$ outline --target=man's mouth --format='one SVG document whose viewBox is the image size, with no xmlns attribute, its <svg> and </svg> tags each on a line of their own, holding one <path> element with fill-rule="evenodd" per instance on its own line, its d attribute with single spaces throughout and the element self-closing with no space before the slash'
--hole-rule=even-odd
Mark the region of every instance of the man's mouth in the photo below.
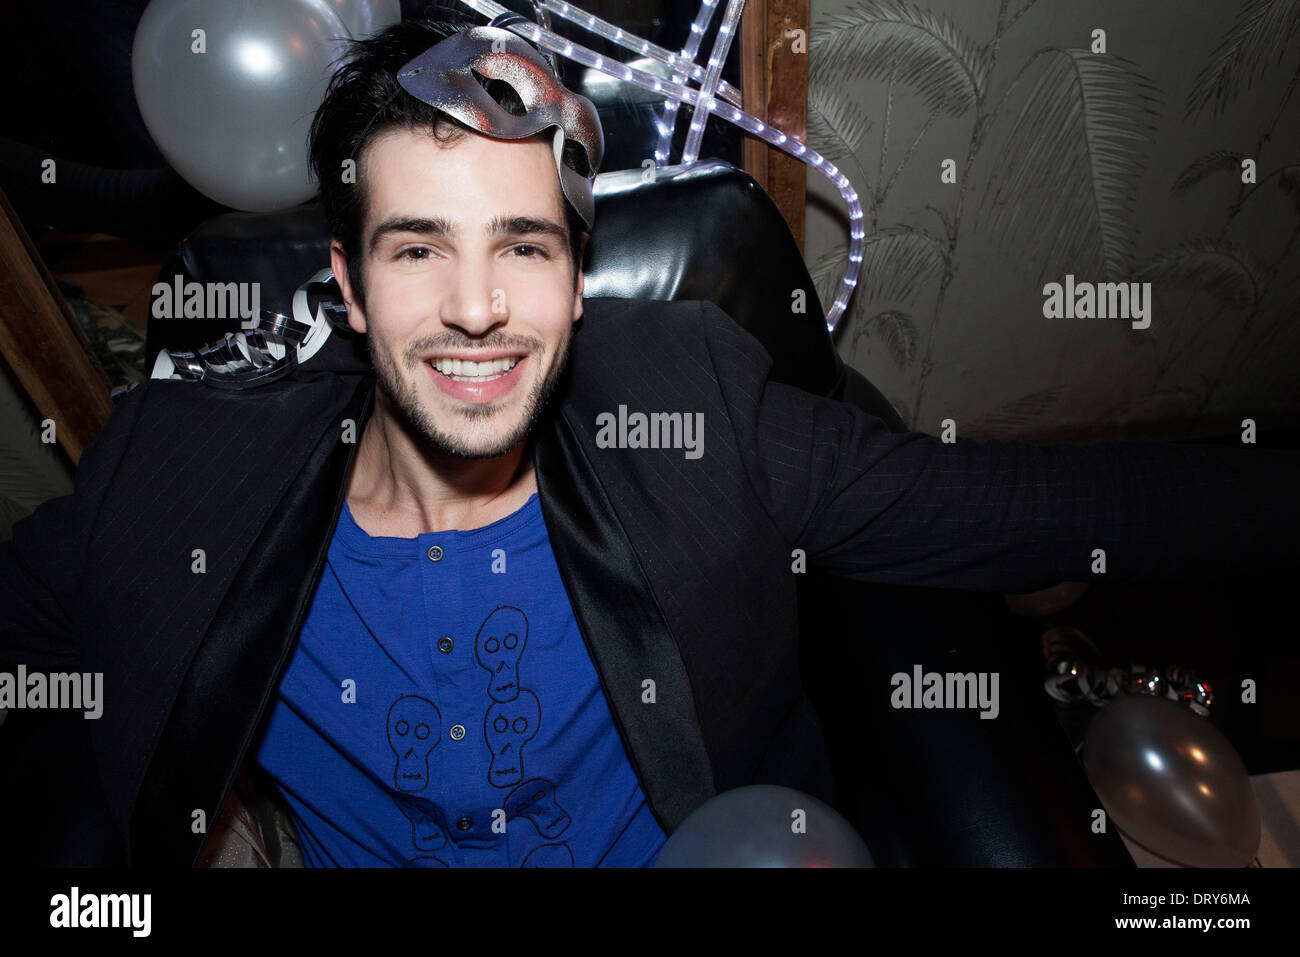
<svg viewBox="0 0 1300 957">
<path fill-rule="evenodd" d="M 520 360 L 515 356 L 482 361 L 442 358 L 427 359 L 429 365 L 439 373 L 456 381 L 476 383 L 483 383 L 506 376 Z"/>
</svg>

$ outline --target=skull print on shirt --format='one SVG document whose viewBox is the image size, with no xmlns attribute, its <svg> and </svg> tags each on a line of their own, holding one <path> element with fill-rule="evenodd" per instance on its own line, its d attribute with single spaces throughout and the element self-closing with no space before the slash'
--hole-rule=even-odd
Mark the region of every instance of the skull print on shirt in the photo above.
<svg viewBox="0 0 1300 957">
<path fill-rule="evenodd" d="M 570 830 L 571 817 L 559 803 L 556 783 L 546 778 L 527 775 L 524 750 L 539 732 L 543 712 L 538 695 L 522 684 L 521 661 L 529 639 L 529 623 L 526 614 L 515 606 L 499 605 L 488 614 L 477 631 L 473 650 L 478 665 L 488 672 L 483 723 L 484 739 L 491 754 L 487 777 L 493 788 L 511 788 L 501 801 L 507 820 L 532 823 L 528 829 L 539 843 L 528 849 L 520 867 L 574 867 L 573 849 L 556 839 Z M 429 851 L 451 852 L 457 837 L 445 828 L 442 805 L 411 795 L 429 785 L 429 758 L 441 735 L 441 710 L 424 696 L 406 694 L 392 703 L 387 723 L 389 744 L 396 758 L 394 783 L 403 794 L 394 799 L 410 826 L 409 839 L 416 856 L 405 861 L 404 867 L 447 866 Z"/>
<path fill-rule="evenodd" d="M 441 718 L 439 710 L 433 703 L 418 695 L 405 695 L 395 700 L 390 708 L 387 721 L 388 742 L 396 758 L 393 783 L 400 791 L 411 792 L 423 790 L 429 783 L 428 755 L 439 742 L 441 731 Z"/>
<path fill-rule="evenodd" d="M 513 700 L 505 702 L 493 702 L 485 715 L 484 726 L 485 737 L 492 752 L 489 780 L 495 787 L 509 787 L 523 780 L 523 747 L 537 735 L 541 714 L 539 701 L 532 691 L 523 688 Z"/>
<path fill-rule="evenodd" d="M 412 829 L 412 842 L 415 848 L 422 851 L 436 851 L 446 844 L 446 832 L 437 819 L 437 810 L 433 804 L 424 798 L 404 794 L 394 798 L 396 804 L 406 818 L 410 821 Z"/>
<path fill-rule="evenodd" d="M 518 664 L 527 642 L 528 622 L 523 612 L 513 606 L 503 606 L 495 609 L 481 625 L 476 637 L 475 652 L 479 664 L 490 673 L 488 693 L 493 700 L 500 702 L 513 700 L 519 692 Z"/>
</svg>

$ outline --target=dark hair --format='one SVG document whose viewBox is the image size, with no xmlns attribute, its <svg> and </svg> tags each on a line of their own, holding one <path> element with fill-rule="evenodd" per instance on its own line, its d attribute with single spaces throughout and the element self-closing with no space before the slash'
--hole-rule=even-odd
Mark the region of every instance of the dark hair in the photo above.
<svg viewBox="0 0 1300 957">
<path fill-rule="evenodd" d="M 394 25 L 371 38 L 354 43 L 342 65 L 335 71 L 311 126 L 308 146 L 311 167 L 318 184 L 321 203 L 333 235 L 345 251 L 349 281 L 359 302 L 364 306 L 362 230 L 366 212 L 367 193 L 361 176 L 353 184 L 342 181 L 343 161 L 354 160 L 359 168 L 362 151 L 375 136 L 389 129 L 429 129 L 439 143 L 453 142 L 474 131 L 442 111 L 411 96 L 396 81 L 396 72 L 413 58 L 454 33 L 476 26 L 475 22 L 459 20 L 407 20 Z M 587 227 L 562 192 L 575 288 L 580 264 L 581 237 Z M 526 109 L 510 85 L 483 77 L 486 91 L 513 115 L 522 115 Z"/>
</svg>

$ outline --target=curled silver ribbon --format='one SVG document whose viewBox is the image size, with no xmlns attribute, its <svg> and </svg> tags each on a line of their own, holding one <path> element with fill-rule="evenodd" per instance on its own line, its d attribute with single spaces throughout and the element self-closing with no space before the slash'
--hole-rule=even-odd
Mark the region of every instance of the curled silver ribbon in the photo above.
<svg viewBox="0 0 1300 957">
<path fill-rule="evenodd" d="M 333 328 L 346 328 L 346 309 L 339 287 L 327 268 L 318 273 L 300 287 L 294 297 L 293 316 L 263 308 L 253 329 L 225 333 L 221 339 L 192 351 L 180 349 L 165 350 L 173 365 L 172 377 L 203 382 L 217 389 L 238 390 L 259 386 L 287 376 L 300 364 L 300 348 L 310 342 L 318 349 Z"/>
</svg>

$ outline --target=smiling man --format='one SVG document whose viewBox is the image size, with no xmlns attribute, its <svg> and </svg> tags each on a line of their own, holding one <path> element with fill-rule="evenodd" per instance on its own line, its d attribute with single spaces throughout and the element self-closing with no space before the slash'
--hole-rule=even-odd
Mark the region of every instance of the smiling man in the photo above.
<svg viewBox="0 0 1300 957">
<path fill-rule="evenodd" d="M 555 561 L 543 517 L 529 437 L 565 369 L 574 329 L 584 310 L 581 260 L 591 216 L 590 183 L 602 146 L 593 107 L 560 86 L 536 50 L 502 30 L 464 31 L 437 45 L 447 30 L 410 24 L 364 47 L 324 100 L 313 131 L 313 158 L 335 234 L 330 251 L 353 331 L 364 336 L 377 383 L 325 569 L 257 750 L 257 761 L 288 799 L 306 863 L 314 865 L 501 866 L 637 866 L 651 863 L 666 837 L 647 805 L 602 694 Z M 459 86 L 459 96 L 478 97 L 475 130 L 436 110 Z M 330 176 L 342 148 L 356 158 L 356 185 Z M 556 99 L 588 122 L 547 124 Z M 357 98 L 389 104 L 375 116 L 353 108 Z M 350 681 L 357 695 L 340 710 L 337 689 Z"/>
<path fill-rule="evenodd" d="M 861 581 L 1020 593 L 1099 574 L 1113 581 L 1240 575 L 1293 562 L 1300 525 L 1300 454 L 1259 450 L 1127 443 L 1044 447 L 894 432 L 864 410 L 775 381 L 768 351 L 713 303 L 585 298 L 582 262 L 603 142 L 593 105 L 561 85 L 540 53 L 507 29 L 404 22 L 358 44 L 318 110 L 310 147 L 352 333 L 283 378 L 241 392 L 178 379 L 153 380 L 127 394 L 78 465 L 76 493 L 43 504 L 0 550 L 0 671 L 104 673 L 101 714 L 94 722 L 41 721 L 24 709 L 5 722 L 22 746 L 21 786 L 0 793 L 5 848 L 47 864 L 305 863 L 309 865 L 577 867 L 649 866 L 679 825 L 717 793 L 755 783 L 780 785 L 835 803 L 826 743 L 799 674 L 798 574 L 805 567 Z M 637 437 L 638 423 L 691 419 L 697 456 Z M 838 661 L 854 641 L 874 641 L 869 610 L 833 633 L 804 636 Z M 889 675 L 861 675 L 861 694 L 890 695 Z M 1084 812 L 1073 825 L 1062 846 L 1095 840 Z"/>
<path fill-rule="evenodd" d="M 427 134 L 400 128 L 374 138 L 359 166 L 361 182 L 369 186 L 360 269 L 365 275 L 365 303 L 348 280 L 349 259 L 337 239 L 331 246 L 333 272 L 340 277 L 352 329 L 368 336 L 369 353 L 380 384 L 376 413 L 364 434 L 348 493 L 349 504 L 361 525 L 374 533 L 407 537 L 424 530 L 479 527 L 513 512 L 537 489 L 522 443 L 564 368 L 573 327 L 583 312 L 583 277 L 573 253 L 549 135 L 513 141 L 468 134 L 446 144 Z"/>
</svg>

